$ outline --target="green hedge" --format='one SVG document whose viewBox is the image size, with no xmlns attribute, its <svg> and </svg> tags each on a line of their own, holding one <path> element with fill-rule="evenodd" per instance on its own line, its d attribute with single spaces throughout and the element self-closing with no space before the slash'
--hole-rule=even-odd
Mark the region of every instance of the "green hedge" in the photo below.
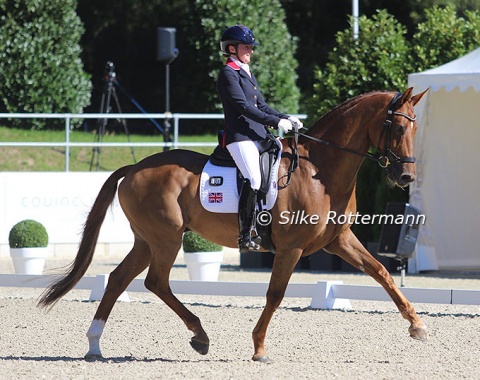
<svg viewBox="0 0 480 380">
<path fill-rule="evenodd" d="M 83 64 L 80 57 L 82 51 L 79 43 L 84 30 L 82 23 L 76 12 L 77 0 L 57 0 L 5 0 L 0 3 L 0 75 L 2 82 L 0 89 L 0 112 L 55 113 L 81 113 L 85 107 L 89 105 L 92 86 L 89 75 L 83 71 Z M 64 121 L 53 119 L 11 119 L 9 125 L 25 129 L 59 128 L 64 130 Z M 80 124 L 77 119 L 73 123 Z"/>
</svg>

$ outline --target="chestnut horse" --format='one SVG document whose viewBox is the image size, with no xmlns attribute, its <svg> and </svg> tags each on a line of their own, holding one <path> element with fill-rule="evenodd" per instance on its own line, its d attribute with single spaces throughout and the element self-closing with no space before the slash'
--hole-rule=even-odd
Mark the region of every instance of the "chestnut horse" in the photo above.
<svg viewBox="0 0 480 380">
<path fill-rule="evenodd" d="M 387 270 L 365 249 L 352 232 L 349 224 L 326 223 L 329 212 L 347 215 L 356 212 L 355 190 L 357 173 L 365 156 L 375 157 L 387 171 L 388 179 L 403 188 L 415 179 L 416 171 L 413 154 L 414 137 L 417 127 L 414 107 L 426 92 L 413 96 L 411 87 L 403 93 L 387 92 L 374 92 L 360 95 L 338 106 L 317 121 L 306 133 L 299 136 L 296 153 L 293 137 L 282 139 L 283 151 L 278 177 L 290 177 L 289 185 L 280 186 L 276 204 L 272 210 L 271 239 L 277 249 L 266 299 L 266 305 L 252 333 L 254 348 L 253 360 L 265 362 L 269 361 L 264 345 L 268 324 L 283 298 L 287 285 L 298 260 L 322 249 L 338 256 L 376 280 L 388 293 L 405 319 L 410 323 L 409 332 L 411 337 L 421 340 L 428 338 L 426 328 L 409 302 L 399 290 Z M 208 354 L 209 339 L 198 317 L 193 314 L 174 296 L 169 285 L 169 274 L 182 244 L 182 234 L 188 229 L 195 231 L 209 240 L 228 247 L 237 247 L 238 223 L 237 214 L 221 214 L 208 212 L 201 206 L 199 198 L 199 179 L 208 156 L 187 150 L 172 150 L 148 157 L 136 164 L 122 167 L 111 174 L 102 187 L 87 218 L 77 255 L 65 275 L 46 289 L 39 302 L 39 306 L 51 306 L 72 289 L 85 273 L 92 260 L 99 232 L 107 210 L 114 198 L 119 180 L 124 178 L 118 187 L 119 201 L 134 233 L 134 242 L 132 250 L 111 274 L 106 289 L 87 334 L 90 349 L 85 357 L 91 360 L 101 357 L 99 340 L 114 303 L 133 279 L 149 266 L 144 285 L 169 306 L 193 333 L 190 344 L 199 354 Z M 319 222 L 310 224 L 279 223 L 281 213 L 285 211 L 317 215 Z M 299 157 L 299 164 L 295 171 L 290 171 L 293 157 Z M 373 144 L 381 154 L 374 156 L 367 152 Z"/>
</svg>

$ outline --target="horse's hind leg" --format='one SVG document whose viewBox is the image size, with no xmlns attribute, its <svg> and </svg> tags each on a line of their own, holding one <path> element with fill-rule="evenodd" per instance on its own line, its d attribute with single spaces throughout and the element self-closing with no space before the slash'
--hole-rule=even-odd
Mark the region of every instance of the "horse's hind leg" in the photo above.
<svg viewBox="0 0 480 380">
<path fill-rule="evenodd" d="M 170 237 L 171 240 L 164 239 L 161 245 L 155 248 L 151 246 L 152 259 L 145 283 L 146 288 L 153 292 L 181 318 L 187 327 L 194 335 L 191 339 L 190 344 L 197 352 L 203 355 L 207 354 L 209 349 L 209 339 L 201 324 L 200 319 L 188 310 L 174 295 L 171 290 L 169 283 L 169 279 L 170 271 L 173 265 L 178 252 L 181 246 L 181 237 L 176 241 Z"/>
<path fill-rule="evenodd" d="M 398 308 L 403 317 L 411 323 L 409 330 L 410 336 L 415 339 L 425 340 L 429 337 L 425 326 L 416 313 L 413 307 L 395 284 L 392 277 L 382 264 L 379 263 L 362 245 L 350 229 L 348 229 L 340 234 L 332 243 L 325 247 L 326 250 L 337 255 L 358 269 L 374 278 L 388 293 Z"/>
<path fill-rule="evenodd" d="M 136 239 L 134 245 L 130 252 L 114 271 L 110 275 L 106 289 L 87 334 L 89 342 L 89 350 L 85 356 L 85 360 L 94 360 L 102 358 L 99 342 L 101 336 L 106 322 L 115 303 L 118 298 L 134 278 L 147 268 L 150 262 L 151 258 L 150 250 L 147 244 L 143 241 Z"/>
</svg>

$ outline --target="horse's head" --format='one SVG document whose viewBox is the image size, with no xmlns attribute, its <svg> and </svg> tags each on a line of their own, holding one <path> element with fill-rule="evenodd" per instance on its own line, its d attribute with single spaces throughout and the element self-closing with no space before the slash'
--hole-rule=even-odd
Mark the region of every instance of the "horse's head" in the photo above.
<svg viewBox="0 0 480 380">
<path fill-rule="evenodd" d="M 394 184 L 401 187 L 405 187 L 415 180 L 416 176 L 416 172 L 414 152 L 414 138 L 417 128 L 416 116 L 414 112 L 414 107 L 420 100 L 427 91 L 427 90 L 412 97 L 412 92 L 413 88 L 409 88 L 403 94 L 399 93 L 394 96 L 388 108 L 386 120 L 381 129 L 377 128 L 371 128 L 370 133 L 371 141 L 375 142 L 380 152 L 379 164 L 387 170 L 388 179 Z"/>
</svg>

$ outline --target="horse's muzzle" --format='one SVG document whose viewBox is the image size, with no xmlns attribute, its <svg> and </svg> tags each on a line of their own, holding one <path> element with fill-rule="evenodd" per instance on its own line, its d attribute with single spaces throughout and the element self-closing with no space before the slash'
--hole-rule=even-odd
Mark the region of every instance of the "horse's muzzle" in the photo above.
<svg viewBox="0 0 480 380">
<path fill-rule="evenodd" d="M 415 174 L 409 173 L 402 173 L 398 181 L 398 185 L 401 187 L 405 187 L 409 185 L 410 183 L 414 181 L 416 177 Z"/>
<path fill-rule="evenodd" d="M 387 176 L 390 182 L 397 186 L 403 188 L 407 186 L 415 180 L 416 178 L 415 164 L 409 164 L 411 163 L 403 164 L 393 163 L 386 168 L 387 172 Z"/>
</svg>

